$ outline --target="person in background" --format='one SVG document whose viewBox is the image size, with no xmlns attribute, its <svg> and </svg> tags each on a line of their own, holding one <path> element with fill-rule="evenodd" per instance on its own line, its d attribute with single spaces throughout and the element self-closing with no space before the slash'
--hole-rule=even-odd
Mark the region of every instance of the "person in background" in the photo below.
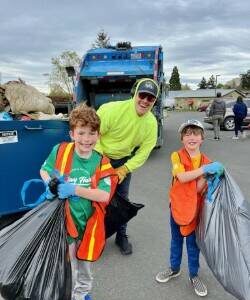
<svg viewBox="0 0 250 300">
<path fill-rule="evenodd" d="M 48 185 L 53 175 L 57 162 L 61 165 L 66 165 L 65 169 L 69 168 L 69 174 L 66 182 L 60 182 L 58 186 L 58 193 L 59 199 L 68 199 L 69 203 L 69 210 L 70 218 L 66 212 L 66 225 L 69 220 L 73 220 L 73 226 L 77 232 L 76 236 L 72 237 L 67 228 L 69 248 L 69 254 L 71 262 L 72 276 L 72 300 L 92 300 L 91 294 L 93 279 L 91 268 L 91 257 L 99 246 L 97 243 L 103 244 L 104 242 L 96 238 L 95 234 L 98 234 L 98 226 L 91 232 L 87 230 L 92 228 L 87 225 L 93 223 L 93 218 L 95 217 L 93 203 L 98 201 L 98 206 L 109 201 L 111 186 L 111 182 L 110 175 L 99 180 L 96 187 L 92 187 L 92 183 L 91 179 L 100 165 L 103 157 L 93 149 L 99 137 L 100 120 L 94 109 L 84 105 L 80 105 L 71 111 L 69 119 L 70 132 L 70 136 L 74 143 L 65 143 L 55 146 L 41 168 L 40 173 L 43 180 Z M 47 193 L 47 199 L 52 199 L 55 197 L 48 188 Z M 89 235 L 92 234 L 92 240 L 89 246 Z M 105 166 L 107 170 L 111 165 L 107 163 Z M 81 255 L 81 259 L 77 258 Z M 70 165 L 67 164 L 71 161 Z"/>
<path fill-rule="evenodd" d="M 159 93 L 159 87 L 156 81 L 148 78 L 143 78 L 135 83 L 131 92 L 132 96 L 129 100 L 110 102 L 102 105 L 97 112 L 101 120 L 100 139 L 96 146 L 96 150 L 102 153 L 108 157 L 119 178 L 119 183 L 117 187 L 117 192 L 128 199 L 131 177 L 131 173 L 143 165 L 148 158 L 150 153 L 155 146 L 157 141 L 157 122 L 155 117 L 151 111 L 155 103 Z M 128 241 L 128 237 L 126 232 L 127 228 L 127 223 L 119 228 L 116 235 L 115 242 L 123 255 L 127 255 L 132 254 L 132 244 Z"/>
<path fill-rule="evenodd" d="M 193 288 L 195 293 L 199 296 L 207 296 L 207 288 L 198 275 L 199 265 L 199 255 L 200 251 L 196 243 L 195 230 L 198 222 L 199 212 L 203 199 L 203 195 L 206 190 L 206 179 L 203 175 L 210 174 L 222 174 L 224 170 L 223 165 L 218 162 L 211 162 L 207 156 L 199 151 L 204 139 L 204 126 L 197 120 L 188 120 L 180 126 L 178 131 L 183 145 L 181 149 L 172 153 L 171 157 L 173 181 L 170 191 L 170 221 L 171 235 L 170 258 L 170 268 L 164 271 L 160 272 L 156 275 L 156 281 L 160 283 L 165 283 L 174 278 L 179 276 L 181 272 L 181 264 L 184 236 L 186 239 L 186 244 L 188 260 L 189 279 Z"/>
<path fill-rule="evenodd" d="M 221 93 L 219 92 L 217 92 L 217 98 L 214 99 L 211 105 L 209 113 L 209 116 L 212 117 L 213 126 L 214 132 L 214 139 L 216 140 L 220 140 L 220 128 L 224 119 L 225 114 L 226 112 L 226 108 L 225 101 L 221 99 Z"/>
<path fill-rule="evenodd" d="M 189 110 L 193 110 L 194 104 L 194 100 L 193 99 L 189 99 L 188 102 Z"/>
<path fill-rule="evenodd" d="M 243 98 L 240 96 L 238 96 L 237 100 L 233 107 L 234 116 L 235 128 L 235 136 L 234 136 L 231 138 L 236 140 L 239 139 L 238 134 L 239 130 L 240 131 L 243 138 L 245 138 L 246 137 L 245 132 L 244 132 L 242 127 L 244 118 L 247 116 L 247 107 L 245 103 L 243 102 Z"/>
</svg>

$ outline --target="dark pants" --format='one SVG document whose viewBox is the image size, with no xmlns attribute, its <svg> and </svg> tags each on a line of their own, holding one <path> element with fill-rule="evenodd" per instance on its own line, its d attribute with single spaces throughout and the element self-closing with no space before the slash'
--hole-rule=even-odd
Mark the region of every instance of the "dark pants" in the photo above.
<svg viewBox="0 0 250 300">
<path fill-rule="evenodd" d="M 242 134 L 243 132 L 242 126 L 243 122 L 243 118 L 240 118 L 235 116 L 234 118 L 235 126 L 235 136 L 238 136 L 238 132 L 239 130 Z"/>
<path fill-rule="evenodd" d="M 118 183 L 116 191 L 123 197 L 128 199 L 129 193 L 129 189 L 131 178 L 131 173 L 128 173 L 124 180 L 119 185 Z M 113 160 L 115 159 L 110 159 L 111 164 L 113 168 L 116 168 L 122 166 L 129 158 L 130 157 L 126 157 L 124 158 L 119 159 Z M 126 235 L 127 223 L 126 224 L 119 226 L 121 227 L 117 230 L 117 234 L 120 235 Z"/>
<path fill-rule="evenodd" d="M 179 271 L 180 269 L 182 257 L 183 243 L 184 237 L 181 235 L 180 230 L 180 226 L 176 224 L 171 214 L 170 216 L 171 236 L 170 260 L 170 265 L 172 270 L 175 271 Z M 188 264 L 189 274 L 190 278 L 192 278 L 198 274 L 199 264 L 199 255 L 200 251 L 196 243 L 196 240 L 195 231 L 188 236 L 186 238 L 186 244 L 188 259 Z"/>
</svg>

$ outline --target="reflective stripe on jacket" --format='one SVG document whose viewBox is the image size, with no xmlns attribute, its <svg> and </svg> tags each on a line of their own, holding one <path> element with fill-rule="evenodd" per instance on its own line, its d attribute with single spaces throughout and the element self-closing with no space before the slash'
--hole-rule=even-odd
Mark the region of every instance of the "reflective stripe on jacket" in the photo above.
<svg viewBox="0 0 250 300">
<path fill-rule="evenodd" d="M 87 223 L 82 240 L 77 250 L 76 255 L 78 259 L 90 261 L 96 261 L 101 255 L 105 245 L 105 226 L 104 222 L 106 207 L 109 202 L 98 202 L 92 201 L 92 205 L 94 209 L 92 216 L 88 219 Z M 60 175 L 67 175 L 70 173 L 74 151 L 74 143 L 61 143 L 59 147 L 56 160 L 55 167 L 60 173 Z M 96 170 L 94 174 L 91 179 L 91 188 L 97 188 L 99 179 L 110 176 L 111 181 L 111 189 L 109 201 L 111 199 L 114 193 L 116 187 L 117 181 L 117 176 L 112 176 L 110 175 L 114 175 L 114 171 L 107 157 L 102 157 L 101 164 Z M 66 199 L 65 206 L 66 230 L 69 235 L 74 238 L 78 238 L 78 233 L 72 217 L 70 210 L 69 201 Z"/>
<path fill-rule="evenodd" d="M 197 193 L 197 186 L 196 179 L 185 183 L 181 183 L 178 179 L 175 179 L 170 190 L 171 213 L 175 221 L 180 227 L 180 231 L 183 236 L 186 236 L 192 233 L 195 229 L 197 225 L 198 217 L 202 198 L 200 194 Z M 186 171 L 190 171 L 194 170 L 191 158 L 186 150 L 183 148 L 178 151 L 178 153 L 180 160 L 184 167 Z M 211 162 L 208 157 L 201 153 L 201 161 L 200 166 L 207 164 Z"/>
</svg>

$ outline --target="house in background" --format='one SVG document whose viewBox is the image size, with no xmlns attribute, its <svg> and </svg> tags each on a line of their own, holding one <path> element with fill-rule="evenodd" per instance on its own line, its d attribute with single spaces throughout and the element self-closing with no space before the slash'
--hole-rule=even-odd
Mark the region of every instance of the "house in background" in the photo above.
<svg viewBox="0 0 250 300">
<path fill-rule="evenodd" d="M 222 97 L 225 101 L 229 101 L 236 100 L 238 96 L 242 96 L 244 99 L 245 95 L 242 92 L 236 89 L 199 89 L 197 90 L 187 90 L 173 91 L 169 91 L 166 100 L 167 102 L 167 99 L 174 99 L 175 105 L 176 108 L 187 109 L 191 108 L 192 109 L 196 110 L 201 106 L 210 104 L 216 96 L 217 92 L 221 93 Z"/>
</svg>

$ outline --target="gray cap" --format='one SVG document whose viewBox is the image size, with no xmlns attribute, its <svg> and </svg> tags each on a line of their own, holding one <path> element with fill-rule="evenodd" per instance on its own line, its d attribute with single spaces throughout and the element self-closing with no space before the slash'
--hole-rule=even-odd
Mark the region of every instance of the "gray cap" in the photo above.
<svg viewBox="0 0 250 300">
<path fill-rule="evenodd" d="M 155 82 L 151 80 L 147 80 L 140 82 L 137 90 L 138 93 L 142 93 L 143 92 L 148 93 L 154 96 L 155 97 L 157 97 L 158 92 L 158 88 L 157 84 L 153 83 Z"/>
<path fill-rule="evenodd" d="M 204 127 L 200 121 L 193 119 L 189 120 L 187 120 L 187 121 L 181 124 L 178 130 L 179 133 L 181 133 L 184 129 L 185 128 L 188 126 L 195 126 L 202 129 L 204 132 Z"/>
</svg>

